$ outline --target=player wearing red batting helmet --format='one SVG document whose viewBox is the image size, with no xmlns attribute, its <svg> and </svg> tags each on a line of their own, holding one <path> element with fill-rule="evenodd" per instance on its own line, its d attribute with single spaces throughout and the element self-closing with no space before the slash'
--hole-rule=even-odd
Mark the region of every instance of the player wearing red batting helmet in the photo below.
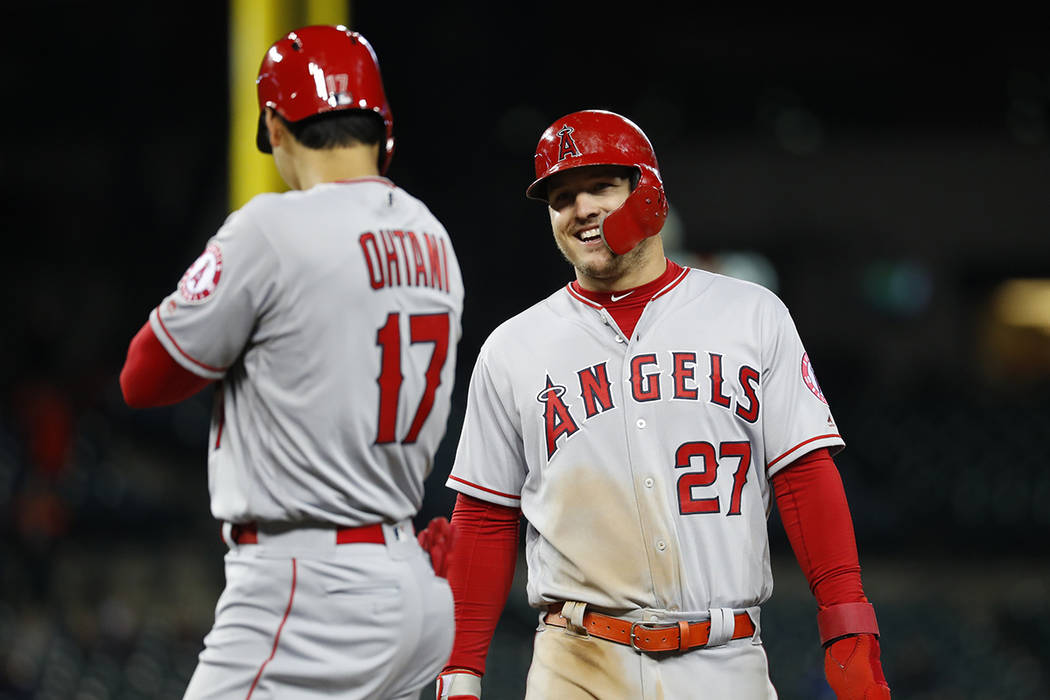
<svg viewBox="0 0 1050 700">
<path fill-rule="evenodd" d="M 451 648 L 454 607 L 443 568 L 454 534 L 446 520 L 435 518 L 417 537 L 412 526 L 449 415 L 464 295 L 463 283 L 451 237 L 425 204 L 384 177 L 393 152 L 392 119 L 375 53 L 363 36 L 342 26 L 308 26 L 290 32 L 267 49 L 257 77 L 260 118 L 255 143 L 272 158 L 291 192 L 260 194 L 228 217 L 173 291 L 153 311 L 131 344 L 120 380 L 126 402 L 135 408 L 178 403 L 216 382 L 212 428 L 207 442 L 210 507 L 227 545 L 226 584 L 185 697 L 189 700 L 241 700 L 257 698 L 413 699 L 439 672 Z"/>
<path fill-rule="evenodd" d="M 452 520 L 459 538 L 450 558 L 449 577 L 456 599 L 456 643 L 437 685 L 438 698 L 480 698 L 487 651 L 514 575 L 519 518 L 526 516 L 527 597 L 540 618 L 524 695 L 528 698 L 722 698 L 768 700 L 776 698 L 761 637 L 760 609 L 773 590 L 766 519 L 775 499 L 794 551 L 815 595 L 827 680 L 839 699 L 884 700 L 890 696 L 879 658 L 878 625 L 862 586 L 849 509 L 833 456 L 845 445 L 787 307 L 772 292 L 755 284 L 679 265 L 666 258 L 660 233 L 668 208 L 652 143 L 633 122 L 612 112 L 587 109 L 558 119 L 542 135 L 535 153 L 535 179 L 525 193 L 546 203 L 556 244 L 575 270 L 575 280 L 496 328 L 486 340 L 475 362 L 456 459 L 447 485 L 459 492 Z"/>
</svg>

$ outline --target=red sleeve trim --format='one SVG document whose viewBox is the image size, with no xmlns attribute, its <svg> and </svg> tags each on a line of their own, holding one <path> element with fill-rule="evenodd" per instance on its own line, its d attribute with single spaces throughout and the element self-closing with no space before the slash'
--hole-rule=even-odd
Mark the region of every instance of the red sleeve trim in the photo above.
<svg viewBox="0 0 1050 700">
<path fill-rule="evenodd" d="M 496 627 L 510 591 L 517 559 L 520 510 L 484 501 L 465 494 L 459 494 L 451 519 L 455 532 L 455 544 L 449 558 L 447 577 L 454 596 L 456 633 L 453 649 L 445 669 L 468 669 L 480 675 L 484 674 L 487 653 Z"/>
<path fill-rule="evenodd" d="M 786 457 L 795 452 L 800 448 L 814 441 L 831 438 L 841 438 L 841 434 L 826 434 L 813 437 L 798 444 L 788 450 L 768 463 L 766 467 L 767 470 Z"/>
<path fill-rule="evenodd" d="M 495 495 L 520 501 L 520 495 L 511 494 L 497 491 L 474 483 L 452 475 L 450 475 L 449 480 L 458 482 L 470 487 Z"/>
<path fill-rule="evenodd" d="M 156 316 L 158 323 L 168 339 L 179 353 L 187 360 L 195 365 L 212 372 L 226 372 L 225 368 L 214 367 L 197 360 L 183 350 L 167 328 L 163 321 L 158 307 Z"/>
<path fill-rule="evenodd" d="M 799 564 L 821 609 L 838 604 L 867 602 L 863 589 L 851 515 L 840 476 L 827 448 L 819 448 L 800 458 L 771 478 L 781 520 Z"/>
</svg>

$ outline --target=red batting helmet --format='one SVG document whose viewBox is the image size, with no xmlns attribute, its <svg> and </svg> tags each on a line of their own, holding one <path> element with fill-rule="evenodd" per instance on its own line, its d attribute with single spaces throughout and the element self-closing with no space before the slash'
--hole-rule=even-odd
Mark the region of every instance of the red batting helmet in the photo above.
<svg viewBox="0 0 1050 700">
<path fill-rule="evenodd" d="M 317 25 L 293 30 L 273 44 L 265 54 L 256 80 L 260 113 L 257 143 L 259 150 L 270 154 L 271 148 L 263 117 L 266 108 L 270 107 L 287 121 L 294 122 L 319 114 L 339 110 L 361 110 L 374 112 L 382 119 L 386 134 L 380 170 L 386 172 L 393 153 L 392 115 L 385 95 L 377 58 L 370 44 L 362 35 L 343 26 L 321 26 Z"/>
<path fill-rule="evenodd" d="M 543 133 L 536 148 L 535 159 L 536 180 L 526 189 L 527 197 L 547 202 L 546 181 L 553 175 L 573 168 L 597 165 L 618 165 L 635 169 L 638 174 L 637 182 L 624 204 L 608 215 L 602 224 L 602 234 L 607 245 L 616 254 L 626 253 L 645 238 L 659 233 L 666 219 L 668 207 L 656 157 L 650 141 L 638 126 L 623 116 L 604 110 L 586 110 L 567 115 L 556 121 Z"/>
</svg>

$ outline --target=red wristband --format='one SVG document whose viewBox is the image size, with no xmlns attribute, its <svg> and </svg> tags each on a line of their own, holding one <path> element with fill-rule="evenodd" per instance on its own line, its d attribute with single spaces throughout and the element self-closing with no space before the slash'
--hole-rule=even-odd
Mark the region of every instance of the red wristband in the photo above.
<svg viewBox="0 0 1050 700">
<path fill-rule="evenodd" d="M 822 647 L 833 640 L 843 636 L 866 633 L 878 636 L 879 631 L 873 606 L 869 603 L 862 603 L 858 602 L 833 605 L 819 611 L 817 615 L 817 623 Z"/>
</svg>

